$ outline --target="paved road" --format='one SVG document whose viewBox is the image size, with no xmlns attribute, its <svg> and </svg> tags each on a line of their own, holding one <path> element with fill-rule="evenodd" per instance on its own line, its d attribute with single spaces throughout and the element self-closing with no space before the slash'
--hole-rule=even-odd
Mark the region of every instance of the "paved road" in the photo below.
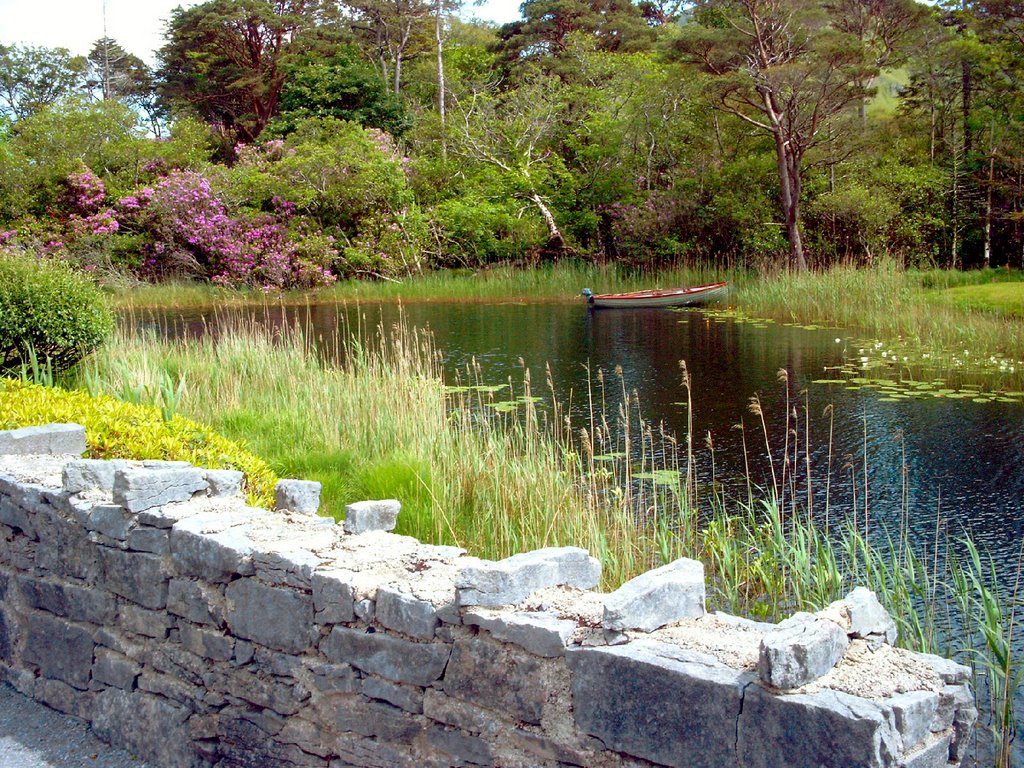
<svg viewBox="0 0 1024 768">
<path fill-rule="evenodd" d="M 0 768 L 151 768 L 148 764 L 119 749 L 115 749 L 97 739 L 82 721 L 63 715 L 20 694 L 7 684 L 0 686 Z"/>
</svg>

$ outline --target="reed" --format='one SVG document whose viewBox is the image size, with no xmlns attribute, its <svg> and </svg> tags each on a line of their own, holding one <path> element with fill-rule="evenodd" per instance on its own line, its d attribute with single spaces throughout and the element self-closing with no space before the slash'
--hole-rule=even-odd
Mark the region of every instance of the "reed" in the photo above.
<svg viewBox="0 0 1024 768">
<path fill-rule="evenodd" d="M 603 587 L 611 588 L 649 568 L 685 556 L 706 563 L 709 607 L 776 622 L 797 610 L 818 610 L 860 584 L 875 591 L 899 624 L 901 644 L 916 649 L 954 654 L 973 666 L 993 746 L 993 765 L 1009 766 L 1015 720 L 1014 703 L 1020 683 L 1018 592 L 1001 589 L 990 564 L 970 541 L 948 541 L 939 519 L 930 556 L 914 550 L 906 524 L 894 532 L 868 526 L 868 498 L 849 511 L 829 506 L 827 495 L 834 469 L 830 449 L 825 481 L 813 476 L 806 402 L 795 392 L 788 401 L 784 437 L 770 435 L 759 401 L 752 403 L 758 434 L 743 435 L 745 447 L 767 454 L 773 471 L 771 487 L 759 488 L 748 479 L 736 492 L 698 477 L 697 445 L 687 434 L 682 441 L 643 420 L 644 406 L 619 371 L 594 371 L 587 392 L 587 414 L 577 419 L 555 397 L 549 376 L 538 390 L 526 369 L 520 381 L 486 382 L 479 366 L 470 365 L 447 385 L 429 336 L 403 325 L 348 329 L 332 349 L 320 350 L 298 325 L 272 331 L 254 319 L 197 339 L 171 341 L 124 332 L 79 374 L 80 383 L 129 399 L 147 396 L 247 444 L 280 474 L 321 480 L 324 512 L 340 517 L 346 503 L 366 498 L 399 497 L 403 504 L 400 531 L 431 542 L 459 545 L 484 558 L 500 558 L 530 548 L 564 545 L 585 546 L 603 561 Z M 842 468 L 857 485 L 866 474 L 866 455 Z M 815 488 L 824 488 L 824 527 L 815 512 Z M 680 366 L 684 387 L 690 387 L 686 367 Z"/>
</svg>

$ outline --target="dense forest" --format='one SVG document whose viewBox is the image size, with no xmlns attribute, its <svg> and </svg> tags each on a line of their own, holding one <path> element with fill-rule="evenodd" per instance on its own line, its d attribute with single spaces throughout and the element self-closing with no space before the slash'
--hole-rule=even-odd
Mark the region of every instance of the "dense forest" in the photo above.
<svg viewBox="0 0 1024 768">
<path fill-rule="evenodd" d="M 226 285 L 304 288 L 351 276 L 394 278 L 428 269 L 533 262 L 570 256 L 637 266 L 708 261 L 742 267 L 806 267 L 891 260 L 918 266 L 1024 266 L 1024 2 L 959 0 L 929 5 L 900 0 L 526 0 L 519 21 L 502 26 L 465 20 L 456 0 L 213 0 L 172 13 L 154 67 L 105 36 L 85 56 L 64 50 L 0 43 L 0 247 L 68 259 L 102 276 L 195 277 Z"/>
</svg>

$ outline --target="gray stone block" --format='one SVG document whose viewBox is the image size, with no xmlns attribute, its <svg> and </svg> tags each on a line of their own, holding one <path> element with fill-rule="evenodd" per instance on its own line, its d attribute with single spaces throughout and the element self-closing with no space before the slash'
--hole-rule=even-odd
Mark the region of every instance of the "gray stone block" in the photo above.
<svg viewBox="0 0 1024 768">
<path fill-rule="evenodd" d="M 174 624 L 174 619 L 162 610 L 158 611 L 150 610 L 131 604 L 122 604 L 119 611 L 118 622 L 124 630 L 137 635 L 162 640 L 167 638 L 169 630 Z"/>
<path fill-rule="evenodd" d="M 208 486 L 208 494 L 213 497 L 234 497 L 242 495 L 242 484 L 244 480 L 244 473 L 236 470 L 224 470 L 206 469 L 204 473 Z"/>
<path fill-rule="evenodd" d="M 291 479 L 283 479 L 278 481 L 275 487 L 275 506 L 278 511 L 286 510 L 303 514 L 316 514 L 319 508 L 322 487 L 321 482 Z"/>
<path fill-rule="evenodd" d="M 124 690 L 129 691 L 135 687 L 135 682 L 141 671 L 141 666 L 127 656 L 109 649 L 100 647 L 96 649 L 92 675 L 95 681 Z"/>
<path fill-rule="evenodd" d="M 130 530 L 127 535 L 126 542 L 129 550 L 163 555 L 170 552 L 169 530 L 164 529 L 144 527 Z"/>
<path fill-rule="evenodd" d="M 631 643 L 617 647 L 571 650 L 565 655 L 571 671 L 573 706 L 576 722 L 583 731 L 598 738 L 609 748 L 663 765 L 679 768 L 715 768 L 744 764 L 735 760 L 736 720 L 743 709 L 743 692 L 753 679 L 751 674 L 730 669 L 709 658 L 694 654 L 690 661 L 663 655 L 658 644 Z M 775 753 L 776 744 L 766 741 L 759 745 L 764 752 Z"/>
<path fill-rule="evenodd" d="M 317 570 L 312 574 L 311 583 L 316 619 L 318 623 L 346 623 L 354 620 L 354 592 L 352 584 L 353 574 L 349 571 L 327 570 Z"/>
<path fill-rule="evenodd" d="M 100 739 L 126 750 L 164 768 L 202 768 L 209 765 L 196 755 L 186 722 L 190 714 L 189 709 L 153 695 L 138 692 L 130 693 L 112 688 L 99 693 L 96 698 L 92 728 Z"/>
<path fill-rule="evenodd" d="M 515 555 L 500 561 L 480 561 L 470 562 L 463 566 L 456 579 L 459 603 L 463 605 L 499 606 L 518 603 L 539 589 L 563 585 L 586 589 L 594 588 L 600 580 L 600 563 L 583 549 L 571 547 L 541 549 Z"/>
<path fill-rule="evenodd" d="M 603 628 L 614 631 L 633 630 L 649 632 L 684 618 L 701 618 L 704 614 L 705 589 L 703 565 L 697 561 L 684 558 L 647 572 L 627 582 L 604 599 L 604 609 Z"/>
<path fill-rule="evenodd" d="M 121 506 L 108 504 L 98 504 L 91 509 L 86 524 L 87 529 L 120 541 L 125 541 L 135 521 L 134 516 Z"/>
<path fill-rule="evenodd" d="M 346 506 L 346 516 L 342 524 L 345 532 L 351 534 L 359 534 L 371 531 L 390 531 L 395 528 L 401 505 L 398 500 L 376 500 L 353 503 Z"/>
<path fill-rule="evenodd" d="M 87 691 L 78 690 L 59 681 L 42 678 L 37 681 L 33 693 L 34 697 L 48 706 L 59 711 L 87 721 L 91 718 L 94 701 L 94 693 Z"/>
<path fill-rule="evenodd" d="M 0 431 L 0 455 L 7 454 L 27 455 L 32 454 L 67 454 L 80 455 L 86 451 L 86 435 L 84 426 L 76 424 L 50 424 L 43 426 L 26 427 L 12 430 Z"/>
<path fill-rule="evenodd" d="M 248 575 L 254 572 L 251 560 L 254 546 L 244 526 L 230 527 L 232 523 L 239 524 L 256 519 L 256 513 L 241 513 L 233 515 L 201 514 L 175 522 L 170 535 L 170 546 L 172 562 L 180 575 L 198 577 L 211 582 L 227 582 L 236 575 Z"/>
<path fill-rule="evenodd" d="M 368 598 L 357 600 L 354 604 L 354 611 L 357 618 L 362 621 L 368 623 L 372 623 L 375 616 L 375 601 Z"/>
<path fill-rule="evenodd" d="M 170 613 L 184 618 L 193 623 L 223 627 L 226 610 L 223 594 L 217 589 L 201 582 L 184 579 L 171 579 L 168 590 L 167 609 Z"/>
<path fill-rule="evenodd" d="M 422 686 L 429 685 L 441 676 L 451 653 L 450 647 L 436 643 L 420 643 L 408 641 L 381 633 L 369 633 L 356 629 L 335 626 L 321 643 L 320 650 L 331 661 L 345 663 L 371 674 L 396 682 Z"/>
<path fill-rule="evenodd" d="M 25 602 L 32 608 L 45 611 L 75 621 L 83 621 L 102 625 L 113 621 L 117 613 L 117 604 L 115 599 L 101 590 L 55 581 L 40 579 L 25 575 L 18 575 L 17 584 Z"/>
<path fill-rule="evenodd" d="M 227 602 L 227 623 L 233 633 L 242 638 L 285 652 L 297 653 L 310 648 L 313 634 L 313 608 L 311 596 L 294 590 L 269 586 L 252 579 L 239 579 L 228 585 L 225 594 Z"/>
<path fill-rule="evenodd" d="M 62 469 L 62 485 L 64 490 L 73 494 L 96 490 L 109 493 L 113 490 L 115 471 L 127 466 L 127 462 L 123 460 L 80 459 L 68 462 Z"/>
<path fill-rule="evenodd" d="M 354 693 L 360 691 L 361 687 L 359 675 L 349 664 L 333 664 L 315 661 L 308 664 L 312 675 L 312 683 L 316 690 L 322 693 Z"/>
<path fill-rule="evenodd" d="M 949 756 L 952 737 L 949 733 L 930 737 L 926 744 L 907 752 L 899 763 L 899 768 L 951 768 L 956 764 L 950 763 Z"/>
<path fill-rule="evenodd" d="M 154 554 L 131 552 L 105 547 L 97 547 L 101 567 L 106 588 L 113 593 L 151 609 L 165 608 L 169 575 L 165 570 L 163 558 Z"/>
<path fill-rule="evenodd" d="M 186 466 L 187 467 L 147 468 L 123 468 L 115 471 L 113 491 L 113 500 L 131 513 L 135 513 L 174 502 L 188 501 L 194 493 L 207 490 L 207 483 L 203 476 L 203 470 Z"/>
<path fill-rule="evenodd" d="M 904 750 L 909 751 L 921 744 L 929 734 L 938 711 L 939 701 L 939 694 L 931 691 L 915 691 L 898 694 L 886 699 L 885 703 L 891 707 L 895 717 L 896 727 L 902 738 Z"/>
<path fill-rule="evenodd" d="M 182 623 L 179 627 L 179 638 L 183 646 L 190 652 L 202 657 L 217 661 L 227 661 L 233 657 L 234 640 L 231 636 Z"/>
<path fill-rule="evenodd" d="M 874 592 L 863 587 L 858 587 L 845 596 L 844 600 L 850 617 L 851 625 L 849 633 L 853 638 L 865 638 L 878 637 L 890 645 L 894 644 L 897 638 L 897 627 L 895 622 L 878 600 Z"/>
<path fill-rule="evenodd" d="M 95 645 L 91 633 L 76 625 L 44 614 L 30 614 L 24 619 L 25 642 L 23 652 L 24 661 L 36 665 L 44 677 L 57 679 L 81 690 L 88 688 Z"/>
<path fill-rule="evenodd" d="M 467 611 L 463 617 L 463 622 L 468 625 L 478 626 L 489 631 L 493 637 L 499 640 L 517 645 L 534 654 L 544 657 L 556 657 L 564 655 L 566 646 L 577 628 L 577 623 L 550 614 L 529 612 L 510 613 L 480 609 Z"/>
<path fill-rule="evenodd" d="M 435 630 L 440 623 L 434 607 L 430 601 L 420 599 L 391 585 L 386 585 L 379 588 L 377 594 L 375 615 L 378 622 L 386 628 L 423 640 L 432 640 Z"/>
<path fill-rule="evenodd" d="M 19 530 L 25 535 L 32 539 L 38 539 L 36 528 L 27 509 L 8 497 L 2 496 L 0 500 L 0 524 Z"/>
<path fill-rule="evenodd" d="M 458 730 L 436 725 L 427 730 L 427 742 L 436 749 L 450 756 L 453 764 L 463 764 L 467 763 L 479 766 L 493 766 L 495 757 L 493 746 L 486 741 L 476 736 L 468 734 Z"/>
<path fill-rule="evenodd" d="M 422 688 L 398 684 L 375 677 L 364 677 L 360 688 L 363 695 L 373 699 L 378 699 L 411 713 L 422 714 L 424 693 Z"/>
<path fill-rule="evenodd" d="M 555 662 L 538 658 L 513 645 L 505 644 L 483 636 L 458 639 L 454 644 L 443 682 L 443 691 L 450 696 L 501 714 L 505 718 L 536 724 L 540 724 L 549 694 L 549 686 L 555 684 L 550 674 Z"/>
<path fill-rule="evenodd" d="M 759 651 L 758 674 L 764 682 L 776 688 L 787 689 L 797 688 L 815 680 L 827 673 L 842 659 L 849 645 L 847 634 L 835 623 L 826 619 L 803 618 L 782 623 L 779 627 L 763 636 Z"/>
<path fill-rule="evenodd" d="M 825 690 L 812 694 L 775 695 L 755 685 L 746 689 L 736 731 L 739 757 L 735 764 L 750 768 L 796 768 L 806 766 L 833 766 L 847 768 L 890 768 L 896 765 L 899 754 L 899 740 L 887 711 L 877 703 L 846 694 Z"/>
</svg>

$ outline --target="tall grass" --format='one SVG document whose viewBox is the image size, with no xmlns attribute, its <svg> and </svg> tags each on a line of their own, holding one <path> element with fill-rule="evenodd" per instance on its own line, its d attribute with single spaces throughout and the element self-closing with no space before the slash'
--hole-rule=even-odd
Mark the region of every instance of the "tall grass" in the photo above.
<svg viewBox="0 0 1024 768">
<path fill-rule="evenodd" d="M 684 556 L 705 562 L 710 606 L 774 622 L 798 610 L 817 610 L 861 584 L 875 591 L 897 621 L 903 646 L 957 655 L 974 668 L 995 747 L 994 765 L 1009 766 L 1015 725 L 1013 705 L 1023 669 L 1013 650 L 1020 621 L 1017 590 L 1001 590 L 990 562 L 968 540 L 948 542 L 939 520 L 931 553 L 915 552 L 906 524 L 894 532 L 870 528 L 867 496 L 843 514 L 828 505 L 831 457 L 825 483 L 813 482 L 806 400 L 795 392 L 787 402 L 787 423 L 782 437 L 770 434 L 759 401 L 750 405 L 755 427 L 744 427 L 743 444 L 771 460 L 771 486 L 728 492 L 713 478 L 699 477 L 692 429 L 681 440 L 645 422 L 638 394 L 626 388 L 620 372 L 593 371 L 584 418 L 572 419 L 554 396 L 549 379 L 538 387 L 526 372 L 521 381 L 488 384 L 472 364 L 447 386 L 430 338 L 405 326 L 350 329 L 335 348 L 323 352 L 296 326 L 273 331 L 254 321 L 197 339 L 172 341 L 122 332 L 82 376 L 90 385 L 127 398 L 167 392 L 176 409 L 246 443 L 280 473 L 323 481 L 325 512 L 339 516 L 346 503 L 366 498 L 398 497 L 404 505 L 399 530 L 431 542 L 459 545 L 484 558 L 501 558 L 529 548 L 560 545 L 585 546 L 604 562 L 603 585 L 609 589 L 651 567 Z M 690 384 L 684 364 L 679 371 L 686 392 Z"/>
</svg>

